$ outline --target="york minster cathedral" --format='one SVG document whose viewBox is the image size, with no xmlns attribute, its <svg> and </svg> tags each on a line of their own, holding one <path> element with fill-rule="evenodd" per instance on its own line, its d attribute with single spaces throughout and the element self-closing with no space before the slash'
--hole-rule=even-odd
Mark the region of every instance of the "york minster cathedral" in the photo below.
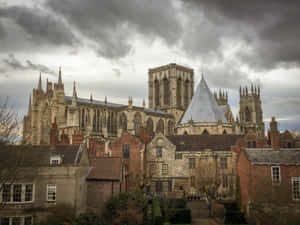
<svg viewBox="0 0 300 225">
<path fill-rule="evenodd" d="M 239 115 L 235 117 L 231 111 L 228 101 L 228 94 L 221 91 L 212 93 L 208 86 L 203 75 L 194 93 L 194 70 L 173 63 L 148 70 L 148 108 L 144 101 L 142 106 L 134 106 L 132 96 L 128 100 L 128 104 L 121 104 L 109 102 L 106 97 L 102 100 L 94 99 L 92 95 L 88 98 L 82 98 L 77 95 L 76 85 L 74 81 L 72 96 L 65 96 L 62 72 L 60 68 L 57 83 L 47 81 L 45 87 L 43 87 L 41 75 L 40 75 L 37 87 L 33 89 L 29 99 L 28 112 L 24 118 L 23 133 L 23 140 L 24 144 L 41 145 L 49 145 L 51 128 L 55 122 L 60 136 L 66 138 L 70 144 L 75 143 L 73 139 L 74 135 L 79 134 L 84 137 L 97 136 L 107 139 L 114 139 L 121 136 L 122 132 L 126 131 L 134 135 L 138 135 L 142 126 L 151 138 L 158 132 L 166 136 L 174 135 L 197 134 L 219 135 L 226 134 L 245 134 L 250 128 L 260 136 L 264 136 L 264 127 L 260 95 L 260 88 L 255 86 L 240 88 L 240 104 Z"/>
</svg>

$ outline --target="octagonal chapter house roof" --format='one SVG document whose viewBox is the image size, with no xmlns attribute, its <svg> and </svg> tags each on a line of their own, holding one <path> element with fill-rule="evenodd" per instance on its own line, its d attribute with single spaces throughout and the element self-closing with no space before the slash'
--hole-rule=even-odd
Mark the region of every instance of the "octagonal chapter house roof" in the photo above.
<svg viewBox="0 0 300 225">
<path fill-rule="evenodd" d="M 192 121 L 196 123 L 205 123 L 222 121 L 223 123 L 227 123 L 227 121 L 225 117 L 226 106 L 219 106 L 213 95 L 210 90 L 205 80 L 203 74 L 200 82 L 197 87 L 196 91 L 189 105 L 182 118 L 181 119 L 180 124 L 184 124 L 188 123 Z"/>
</svg>

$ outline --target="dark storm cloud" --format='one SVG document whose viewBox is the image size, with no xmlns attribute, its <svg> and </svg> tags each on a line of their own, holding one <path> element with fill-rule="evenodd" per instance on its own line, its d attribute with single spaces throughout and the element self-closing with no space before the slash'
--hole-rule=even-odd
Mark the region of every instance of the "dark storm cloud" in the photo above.
<svg viewBox="0 0 300 225">
<path fill-rule="evenodd" d="M 227 62 L 222 63 L 224 64 L 220 64 L 213 66 L 206 66 L 199 70 L 199 74 L 204 73 L 204 76 L 211 85 L 212 87 L 217 88 L 225 88 L 238 90 L 240 85 L 249 85 L 253 82 L 259 82 L 257 81 L 253 81 L 249 78 L 247 73 L 241 71 L 239 67 L 229 61 Z"/>
<path fill-rule="evenodd" d="M 15 54 L 10 54 L 7 58 L 3 59 L 4 64 L 15 70 L 30 70 L 37 71 L 48 74 L 56 76 L 57 74 L 57 73 L 46 66 L 45 65 L 33 63 L 32 61 L 28 60 L 27 59 L 25 64 L 24 64 L 18 59 L 13 55 Z"/>
<path fill-rule="evenodd" d="M 29 8 L 25 6 L 8 6 L 4 7 L 0 7 L 0 20 L 7 19 L 11 20 L 25 31 L 27 36 L 26 37 L 27 39 L 36 45 L 39 44 L 64 45 L 71 45 L 78 44 L 78 41 L 70 30 L 70 28 L 62 21 L 54 16 L 38 8 Z M 1 32 L 1 26 L 3 30 L 0 22 L 0 38 L 4 38 L 3 37 L 5 33 L 4 31 Z"/>
<path fill-rule="evenodd" d="M 92 0 L 88 1 L 76 0 L 47 0 L 47 6 L 55 12 L 66 18 L 68 22 L 78 29 L 82 34 L 95 43 L 95 50 L 102 56 L 109 58 L 120 58 L 126 56 L 132 49 L 132 42 L 134 35 L 141 35 L 145 38 L 150 41 L 157 37 L 162 38 L 168 44 L 175 44 L 180 38 L 182 29 L 178 20 L 176 10 L 173 5 L 171 0 L 166 0 L 162 1 L 158 0 L 143 1 L 139 0 Z"/>
<path fill-rule="evenodd" d="M 243 48 L 238 56 L 247 64 L 255 69 L 272 69 L 281 66 L 289 67 L 293 66 L 300 65 L 300 47 L 299 43 L 300 35 L 300 22 L 299 18 L 300 10 L 300 1 L 288 1 L 278 0 L 266 1 L 256 0 L 250 1 L 230 0 L 226 1 L 212 0 L 186 0 L 185 3 L 186 8 L 197 8 L 213 26 L 211 30 L 232 30 L 232 32 L 226 32 L 220 33 L 211 40 L 216 46 L 212 45 L 216 52 L 219 49 L 215 47 L 221 44 L 220 40 L 226 38 L 238 41 L 239 39 L 243 41 L 247 49 Z M 199 30 L 199 35 L 208 35 L 200 30 Z"/>
</svg>

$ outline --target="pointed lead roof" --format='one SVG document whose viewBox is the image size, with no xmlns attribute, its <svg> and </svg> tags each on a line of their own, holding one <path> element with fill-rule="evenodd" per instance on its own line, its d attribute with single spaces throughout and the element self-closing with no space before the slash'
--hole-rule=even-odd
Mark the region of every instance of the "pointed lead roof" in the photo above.
<svg viewBox="0 0 300 225">
<path fill-rule="evenodd" d="M 218 105 L 209 88 L 204 78 L 203 74 L 200 82 L 197 87 L 195 94 L 192 99 L 180 122 L 180 124 L 184 124 L 189 122 L 191 118 L 193 118 L 193 122 L 217 122 L 220 120 L 225 123 L 227 122 L 225 115 L 226 106 L 218 106 Z"/>
</svg>

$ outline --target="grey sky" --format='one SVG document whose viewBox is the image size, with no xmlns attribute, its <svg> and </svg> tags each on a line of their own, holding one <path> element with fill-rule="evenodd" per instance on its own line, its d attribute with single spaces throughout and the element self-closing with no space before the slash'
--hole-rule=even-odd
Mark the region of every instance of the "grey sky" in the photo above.
<svg viewBox="0 0 300 225">
<path fill-rule="evenodd" d="M 299 70 L 300 58 L 300 19 L 300 3 L 277 0 L 262 1 L 258 0 L 250 1 L 230 0 L 226 1 L 210 0 L 126 0 L 90 0 L 86 1 L 78 0 L 0 0 L 0 95 L 9 97 L 22 116 L 26 111 L 29 93 L 37 84 L 38 75 L 41 70 L 44 83 L 47 78 L 53 81 L 57 79 L 58 67 L 62 66 L 66 94 L 71 94 L 73 79 L 78 82 L 78 94 L 82 97 L 88 97 L 92 92 L 95 99 L 103 99 L 107 95 L 109 100 L 126 104 L 129 95 L 134 97 L 134 104 L 141 105 L 143 99 L 147 99 L 147 72 L 150 68 L 173 62 L 191 67 L 195 70 L 195 83 L 199 80 L 201 72 L 204 72 L 208 85 L 215 91 L 218 87 L 230 92 L 229 98 L 234 114 L 238 112 L 238 89 L 240 85 L 260 84 L 262 88 L 262 100 L 265 120 L 275 115 L 280 121 L 280 129 L 300 129 L 300 90 Z"/>
</svg>

